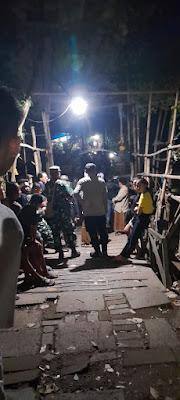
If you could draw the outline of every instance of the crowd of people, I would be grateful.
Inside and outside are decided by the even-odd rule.
[[[108,231],[114,220],[114,229],[116,233],[126,234],[128,238],[127,243],[123,250],[114,260],[124,264],[128,258],[137,247],[138,239],[141,239],[144,231],[147,227],[153,210],[152,200],[146,180],[137,178],[128,186],[123,178],[113,178],[106,182],[102,173],[97,174],[96,165],[91,162],[85,165],[84,176],[77,183],[73,191],[67,175],[61,175],[60,166],[51,166],[49,172],[50,180],[45,172],[41,172],[31,186],[27,179],[22,179],[18,182],[6,182],[6,190],[0,187],[0,248],[1,272],[3,279],[0,280],[0,292],[1,304],[3,304],[8,292],[9,300],[9,313],[0,312],[0,326],[12,326],[13,310],[19,267],[24,273],[24,287],[35,286],[49,286],[54,285],[57,274],[46,264],[44,255],[49,247],[59,253],[57,262],[63,262],[65,248],[62,242],[63,238],[67,248],[71,249],[71,258],[79,257],[80,253],[76,250],[76,225],[79,220],[83,223],[94,251],[90,253],[91,258],[107,257]],[[0,176],[4,175],[9,169],[19,150],[20,139],[18,135],[18,125],[21,119],[21,113],[16,101],[8,90],[1,88],[0,95],[4,108],[0,116]],[[10,111],[12,116],[10,120],[6,117]]]

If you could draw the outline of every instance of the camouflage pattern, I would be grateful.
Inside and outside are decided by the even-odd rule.
[[[54,248],[54,243],[53,234],[51,229],[44,217],[45,217],[45,213],[43,212],[42,212],[38,214],[38,220],[37,229],[40,233],[42,237],[43,241],[44,248],[45,247]]]
[[[70,210],[71,190],[64,182],[59,179],[55,182],[51,180],[46,185],[45,192],[48,202],[53,200],[53,204],[54,214],[52,218],[48,219],[48,222],[51,227],[53,233],[55,249],[59,252],[62,252],[62,247],[61,243],[60,232],[62,232],[64,237],[65,241],[69,248],[74,248],[76,243],[76,236],[74,232],[75,226],[70,216]],[[54,200],[52,199],[54,195]]]

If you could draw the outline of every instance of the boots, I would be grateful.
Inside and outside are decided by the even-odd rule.
[[[76,249],[74,245],[71,249],[71,259],[74,258],[76,258],[80,256],[80,252],[76,251]]]

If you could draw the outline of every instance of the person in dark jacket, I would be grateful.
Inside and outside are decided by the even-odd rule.
[[[116,178],[115,178],[108,180],[107,185],[107,191],[108,207],[106,217],[106,225],[108,229],[110,227],[110,223],[111,217],[114,211],[114,206],[112,200],[118,194],[119,190],[119,188],[118,183]]]

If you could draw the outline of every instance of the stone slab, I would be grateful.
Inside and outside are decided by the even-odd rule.
[[[66,315],[65,318],[65,323],[73,323],[74,325],[75,321],[75,315],[68,314],[70,315]]]
[[[127,332],[136,331],[137,328],[135,324],[128,324],[130,325],[124,324],[124,325],[122,324],[120,325],[115,325],[114,327],[114,331],[118,332],[122,331],[122,332],[126,331]]]
[[[14,322],[14,328],[19,328],[17,329],[28,327],[28,324],[35,324],[34,328],[35,327],[39,327],[41,321],[42,315],[42,310],[28,309],[23,309],[17,308],[19,309],[15,309]]]
[[[71,355],[66,355],[65,364],[62,368],[61,370],[61,374],[64,375],[68,375],[77,373],[84,370],[88,367],[89,363],[89,357],[86,355],[75,355],[69,354]]]
[[[41,329],[39,328],[33,328],[35,329],[14,330],[12,331],[0,332],[0,355],[3,357],[14,357],[34,355],[39,354],[40,349],[41,333]]]
[[[48,345],[52,346],[53,344],[53,332],[49,332],[51,333],[43,333],[42,338],[42,346],[47,345]]]
[[[13,357],[3,358],[3,368],[4,372],[10,372],[28,370],[37,368],[40,364],[42,358],[41,355],[37,355],[35,356],[29,356],[17,357]]]
[[[23,293],[18,295],[20,299],[16,300],[16,306],[24,306],[36,304],[40,304],[46,301],[47,295],[46,293],[35,293],[37,294],[31,293]]]
[[[4,374],[4,385],[10,385],[18,383],[34,381],[34,380],[38,379],[40,372],[40,370],[38,369],[34,369],[36,370],[33,370],[17,372],[12,373]]]
[[[155,348],[162,347],[166,346],[170,348],[175,348],[179,346],[180,344],[173,329],[171,327],[166,319],[162,318],[158,319],[154,319],[144,320],[146,329],[149,335],[150,343],[150,348]]]
[[[108,399],[115,400],[124,400],[124,395],[122,390],[121,389],[117,389],[115,390],[111,390],[95,391],[91,391],[80,393],[64,393],[62,392],[57,394],[49,395],[45,396],[45,400],[92,400],[110,400]]]
[[[93,322],[98,321],[98,312],[95,311],[91,311],[91,312],[87,314],[87,319],[89,322]]]
[[[106,300],[106,303],[108,307],[112,305],[120,305],[127,304],[127,302],[125,298],[121,298],[123,299],[111,300]]]
[[[70,292],[61,293],[60,298],[58,301],[56,312],[68,312],[70,313],[80,311],[99,311],[104,309],[104,303],[103,294],[99,292],[95,291],[92,293],[88,291],[74,291],[76,292],[71,291],[73,292],[68,293]]]
[[[99,316],[99,320],[102,321],[110,321],[111,320],[109,312],[106,310],[101,310],[103,311],[99,311],[98,316]]]
[[[105,361],[117,359],[118,357],[118,356],[115,351],[110,351],[112,352],[106,352],[100,353],[98,352],[93,354],[90,359],[90,363],[93,364],[93,363]]]
[[[149,288],[148,287],[146,288],[139,288],[136,290],[130,290],[126,289],[125,292],[127,299],[130,304],[132,309],[138,309],[150,307],[157,306],[165,304],[169,304],[170,302],[166,295],[158,289],[153,287]]]
[[[64,325],[64,320],[62,319],[56,319],[54,320],[46,320],[42,321],[42,324],[40,325],[45,326],[51,326],[60,325]]]
[[[110,322],[106,321],[100,322],[76,322],[73,327],[73,331],[71,324],[65,324],[65,326],[59,326],[56,334],[55,349],[61,354],[72,353],[83,353],[95,351],[95,349],[92,343],[93,342],[95,343],[100,351],[102,351],[115,348],[115,340],[114,336],[112,332],[112,327]]]
[[[145,346],[143,341],[139,339],[123,340],[118,340],[117,338],[117,344],[119,348],[133,348],[131,349],[138,348],[144,348],[144,346]]]
[[[175,363],[176,361],[173,353],[172,350],[166,348],[162,348],[161,350],[156,349],[144,350],[136,350],[126,351],[123,356],[123,366],[134,366],[143,365],[160,364]]]
[[[16,391],[15,389],[11,390],[7,390],[6,392],[7,400],[35,400],[37,399],[36,394],[34,390],[35,389],[28,387],[30,388],[17,389]]]
[[[54,326],[53,325],[51,326],[44,326],[43,329],[43,333],[50,333],[54,331]]]
[[[124,340],[133,339],[140,339],[141,337],[140,333],[136,331],[132,331],[130,332],[117,332],[117,340],[122,340],[126,339]]]
[[[136,324],[129,320],[130,319],[125,319],[121,320],[123,319],[119,320],[117,319],[113,321],[113,324],[116,325],[124,325],[124,324],[128,325],[132,325],[133,324],[136,328]]]

